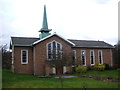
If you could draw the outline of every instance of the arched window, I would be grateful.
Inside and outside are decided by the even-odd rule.
[[[53,41],[47,44],[47,59],[50,60],[55,59],[53,58],[59,57],[58,54],[60,54],[60,53],[62,49],[62,45],[59,43],[55,41]]]

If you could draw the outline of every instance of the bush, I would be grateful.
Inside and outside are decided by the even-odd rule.
[[[79,64],[79,66],[75,68],[76,72],[81,73],[85,73],[87,70],[86,66],[80,66]]]
[[[95,64],[93,67],[93,69],[98,70],[98,64]]]
[[[103,65],[105,65],[105,70],[106,70],[110,69],[109,64],[104,63]]]
[[[94,66],[95,71],[96,70],[102,71],[105,70],[105,65],[101,64],[100,65],[96,64]]]

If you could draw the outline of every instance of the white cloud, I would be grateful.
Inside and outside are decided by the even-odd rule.
[[[117,20],[118,20],[117,15],[118,15],[117,8],[117,0],[1,0],[0,5],[1,9],[0,10],[0,17],[2,25],[0,28],[2,27],[3,32],[5,36],[4,38],[8,38],[6,36],[21,36],[38,37],[38,32],[42,25],[43,11],[43,5],[46,4],[47,9],[47,13],[49,28],[51,29],[52,27],[53,31],[51,32],[56,32],[61,35],[67,37],[65,38],[83,39],[90,40],[88,39],[99,40],[103,40],[108,42],[112,44],[115,44],[118,33],[118,29]]]

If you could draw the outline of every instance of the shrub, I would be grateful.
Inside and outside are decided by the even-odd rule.
[[[95,64],[93,67],[93,69],[98,70],[98,64]]]
[[[75,68],[76,72],[81,73],[85,73],[87,70],[86,66],[80,66],[79,64],[79,66]]]
[[[108,66],[110,65],[105,63],[102,65],[105,65],[105,69],[107,70],[111,67]]]
[[[102,71],[105,70],[105,65],[101,64],[100,65],[96,64],[94,66],[95,71],[96,70]]]
[[[99,66],[99,70],[105,70],[105,65],[99,65],[98,68]]]

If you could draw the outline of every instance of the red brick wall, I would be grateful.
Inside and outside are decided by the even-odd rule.
[[[14,68],[14,72],[19,73],[32,74],[33,74],[33,52],[32,47],[14,47],[14,53],[13,51],[14,55],[14,65],[13,63],[14,67],[12,66]],[[28,50],[28,64],[21,64],[21,50],[24,50],[22,49],[27,50]]]
[[[38,75],[49,75],[49,73],[52,73],[52,68],[51,68],[47,65],[45,64],[47,59],[47,43],[48,43],[54,40],[62,44],[63,50],[63,52],[65,52],[67,57],[68,57],[69,62],[72,58],[72,50],[76,50],[76,52],[77,64],[80,65],[81,59],[81,50],[86,50],[86,64],[89,68],[90,64],[90,50],[94,50],[95,58],[95,64],[99,63],[98,62],[98,50],[102,50],[103,59],[103,63],[107,63],[107,64],[111,65],[111,54],[110,49],[103,49],[91,48],[93,49],[85,48],[72,48],[70,44],[67,42],[56,36],[54,36],[50,37],[50,38],[43,41],[35,45],[33,46],[35,47],[14,47],[13,53],[15,54],[13,54],[14,60],[14,65],[13,63],[12,68],[14,68],[14,72],[18,73],[22,73]],[[28,64],[21,64],[21,50],[24,49],[28,50]],[[72,71],[72,69],[70,65],[68,68],[67,66],[67,71]]]
[[[54,37],[50,37],[50,38],[43,41],[35,45],[34,47],[35,51],[34,49],[35,53],[35,57],[34,60],[35,64],[34,68],[35,72],[35,75],[45,75],[46,73],[47,72],[51,72],[53,71],[46,71],[48,70],[53,70],[48,68],[49,67],[45,67],[48,65],[45,65],[45,60],[47,60],[47,45],[46,47],[47,43],[48,43],[54,40],[62,44],[63,50],[67,53],[65,54],[70,57],[68,58],[70,61],[71,55],[68,55],[71,53],[72,49],[70,44],[69,44],[65,41],[56,36],[52,36]]]
[[[89,66],[87,67],[91,66],[90,63],[90,50],[94,50],[95,60],[95,64],[98,64],[98,50],[102,50],[103,61],[103,65],[105,63],[110,65],[111,67],[111,60],[112,58],[110,49],[104,49],[90,48],[92,49],[86,48],[73,48],[73,50],[76,50],[76,57],[77,61],[76,59],[78,65],[80,65],[81,61],[81,50],[85,50],[86,52],[86,66]]]

